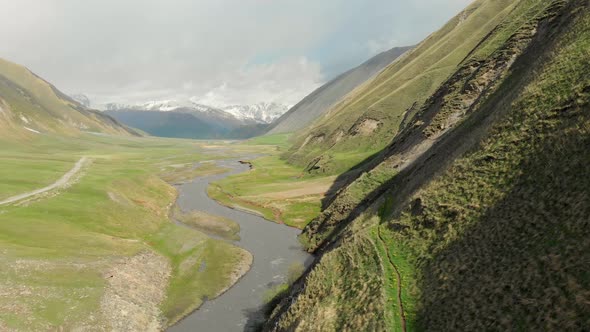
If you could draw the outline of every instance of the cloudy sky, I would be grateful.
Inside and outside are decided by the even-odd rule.
[[[85,93],[96,104],[111,102],[131,103],[165,99],[196,99],[213,105],[242,104],[271,101],[293,104],[330,78],[391,47],[415,44],[434,31],[471,2],[469,0],[147,0],[0,0],[0,57],[25,65],[67,93]]]

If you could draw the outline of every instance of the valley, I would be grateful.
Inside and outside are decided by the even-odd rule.
[[[71,167],[69,160],[82,156],[66,174],[53,173],[58,180],[45,188],[4,200],[0,212],[2,260],[2,294],[0,319],[3,329],[72,329],[88,327],[99,328],[130,328],[137,330],[160,330],[176,322],[197,308],[230,289],[233,284],[251,269],[251,273],[242,287],[246,296],[243,307],[236,307],[234,322],[245,324],[242,309],[254,310],[263,303],[264,292],[283,282],[289,266],[296,262],[303,264],[307,256],[298,246],[295,229],[273,224],[255,216],[218,206],[206,194],[208,182],[226,177],[226,170],[236,168],[235,173],[247,170],[234,159],[244,153],[258,153],[263,150],[257,145],[239,146],[217,141],[212,149],[207,142],[88,135],[75,139],[65,139],[48,135],[26,149],[4,146],[0,159],[17,169],[33,160],[40,164],[63,159],[66,167]],[[1,187],[6,196],[26,190],[31,186],[16,187],[8,185]],[[257,283],[258,295],[253,297],[247,284]],[[202,213],[197,219],[190,211]],[[31,183],[44,182],[30,177]],[[270,260],[277,262],[270,265],[264,263]],[[174,329],[181,328],[189,318]],[[179,195],[172,185],[178,186]]]
[[[106,103],[101,111],[92,108],[92,98],[80,93],[69,96],[24,66],[0,58],[0,331],[398,331],[584,331],[590,324],[590,6],[588,0],[475,0],[420,42],[392,48],[390,37],[353,43],[356,34],[328,28],[322,46],[296,58],[262,46],[250,55],[243,45],[223,45],[238,57],[223,63],[193,64],[194,76],[180,83],[193,52],[156,81],[110,77],[114,83],[87,84],[101,100],[137,100],[133,103]],[[332,47],[343,55],[348,48],[331,45],[341,31],[363,54],[330,66],[314,62]],[[181,47],[133,58],[139,65],[189,50],[191,33],[182,34]],[[371,8],[365,2],[348,15],[330,9],[330,15],[351,17]],[[380,10],[371,19],[387,18],[388,23],[396,14]],[[199,55],[223,56],[204,46]],[[269,45],[288,38],[277,34]],[[301,41],[293,38],[283,52]],[[433,16],[433,8],[418,9]],[[230,74],[224,67],[237,64]]]
[[[271,123],[288,110],[287,106],[275,103],[261,103],[253,105],[237,105],[221,107],[216,107],[200,104],[192,101],[184,102],[171,101],[152,102],[136,105],[106,104],[104,112],[118,121],[128,126],[139,129],[153,136],[177,138],[200,139],[245,139],[264,134]]]

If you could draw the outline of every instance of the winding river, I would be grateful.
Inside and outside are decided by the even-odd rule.
[[[198,178],[191,182],[180,186],[179,191],[178,205],[184,211],[197,210],[231,219],[240,224],[240,240],[234,243],[250,252],[255,257],[250,271],[231,288],[219,297],[211,301],[207,301],[196,311],[168,329],[169,332],[194,331],[248,331],[252,324],[260,320],[260,309],[263,304],[263,297],[266,291],[275,285],[285,282],[289,265],[298,262],[308,265],[313,257],[303,251],[298,241],[297,237],[299,230],[282,225],[270,222],[259,216],[222,206],[207,195],[207,188],[211,182],[217,181],[231,175],[244,172],[249,170],[249,165],[241,164],[236,159],[216,161],[217,165],[232,170],[227,173]]]

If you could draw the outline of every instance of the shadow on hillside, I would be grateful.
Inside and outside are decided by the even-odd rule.
[[[509,111],[512,103],[521,92],[527,82],[532,80],[534,68],[545,59],[546,51],[552,49],[553,39],[558,30],[548,26],[542,26],[534,39],[529,46],[511,67],[511,73],[482,104],[476,104],[467,114],[464,120],[451,129],[411,163],[394,176],[364,197],[360,203],[350,208],[338,206],[336,210],[348,209],[349,213],[343,219],[337,218],[337,224],[312,221],[309,226],[315,227],[314,233],[328,233],[325,238],[329,239],[340,231],[369,208],[374,201],[389,191],[390,205],[395,210],[391,213],[399,212],[410,195],[426,183],[430,182],[436,175],[445,170],[452,161],[477,145],[486,134],[492,123]],[[446,82],[433,96],[429,107],[417,114],[416,118],[423,122],[422,126],[416,128],[414,120],[395,137],[390,145],[370,159],[364,161],[342,176],[336,181],[337,185],[330,189],[331,195],[322,202],[324,212],[319,218],[325,220],[331,218],[330,213],[342,213],[342,211],[331,211],[328,207],[335,202],[337,192],[357,179],[359,175],[373,168],[390,156],[407,152],[425,139],[421,134],[421,129],[433,121],[447,92]]]
[[[320,243],[316,249],[317,257],[314,263],[305,273],[309,273],[320,260],[321,255],[337,245],[338,238],[334,236],[369,208],[382,195],[387,194],[389,210],[388,214],[394,217],[400,213],[411,195],[447,168],[453,161],[478,145],[487,135],[489,129],[494,122],[510,111],[513,102],[533,76],[535,68],[545,59],[554,42],[553,37],[563,28],[547,25],[539,27],[539,31],[527,49],[516,60],[510,69],[511,73],[484,101],[468,112],[464,120],[448,131],[437,141],[397,174],[366,195],[360,203],[350,207],[345,205],[333,207],[336,193],[358,178],[360,174],[371,169],[392,155],[406,151],[414,145],[412,123],[398,134],[389,146],[372,157],[365,160],[337,179],[329,195],[323,202],[323,214],[307,226],[304,232],[321,235],[321,239],[327,239],[332,242]],[[272,326],[289,308],[289,302],[295,301],[297,296],[305,287],[305,275],[291,287],[289,295],[284,298],[271,319],[266,326]],[[459,299],[450,299],[458,295],[447,290],[421,312],[421,319],[425,319],[429,312],[445,301],[454,301],[457,305],[453,313],[462,310],[463,306],[471,304]],[[426,112],[417,115],[423,122],[432,121],[438,110],[437,98],[443,96],[445,91],[441,90],[435,94],[433,103]],[[430,280],[432,288],[423,284],[424,289],[435,291],[441,287],[445,287],[444,279]],[[451,277],[464,274],[462,265],[455,264],[448,272]],[[502,239],[493,238],[491,234],[487,240],[491,247],[503,245]],[[456,256],[456,252],[449,248],[446,257],[450,265],[454,264],[453,260]],[[588,243],[581,235],[574,241],[586,241],[580,250],[584,250],[587,256],[589,252]],[[437,267],[432,265],[425,268],[425,273],[435,275]],[[590,281],[586,271],[586,278],[579,282],[589,288]],[[464,325],[451,330],[477,329]],[[585,220],[586,229],[582,233],[586,239],[589,225]],[[473,252],[468,254],[477,255],[477,247],[468,247]],[[519,280],[510,279],[514,287],[518,287]],[[455,290],[461,288],[461,282],[457,282],[453,285]],[[469,236],[471,243],[477,245],[476,237]],[[551,225],[542,230],[551,235]],[[590,262],[577,262],[578,266],[587,266]],[[486,297],[478,298],[481,304],[485,304]],[[478,234],[486,230],[486,225],[480,225],[481,229]],[[518,257],[514,257],[511,263],[518,264]],[[499,307],[500,312],[504,312],[510,309]],[[503,202],[509,205],[511,196]],[[464,275],[462,280],[468,280],[470,276]],[[478,275],[483,278],[486,274],[482,272]],[[560,19],[562,24],[568,17]],[[590,213],[586,205],[586,216]],[[520,278],[528,278],[521,274]],[[514,234],[519,234],[515,228]],[[494,280],[489,280],[491,286]],[[517,225],[507,225],[513,227]],[[471,282],[476,285],[476,281]]]
[[[590,144],[590,137],[570,130],[570,134],[552,138],[552,142],[546,142],[527,160],[519,166],[523,175],[516,180],[512,190],[491,208],[457,240],[427,262],[420,274],[424,277],[419,286],[425,296],[421,299],[423,306],[417,317],[421,329],[446,331],[463,330],[468,326],[470,330],[554,330],[581,331],[590,326],[590,279],[588,273],[590,262],[590,199],[587,194],[590,187],[590,156],[586,149]],[[567,160],[567,168],[562,164]]]
[[[361,174],[371,168],[376,160],[382,160],[378,157],[386,150],[382,150],[366,158],[362,161],[348,170],[341,174],[337,176],[331,187],[329,188],[321,202],[322,210],[326,208],[333,202],[337,195],[340,189],[347,187],[350,184]]]

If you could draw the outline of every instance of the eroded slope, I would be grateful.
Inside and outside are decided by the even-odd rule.
[[[267,330],[305,330],[305,316],[329,312],[340,318],[357,298],[341,296],[331,303],[318,289],[330,289],[330,294],[347,294],[367,280],[361,271],[374,271],[373,279],[384,280],[381,292],[366,299],[364,303],[387,303],[370,313],[346,314],[339,324],[321,330],[353,330],[349,323],[367,316],[387,318],[385,329],[397,331],[410,330],[579,330],[588,325],[590,286],[586,268],[590,260],[588,247],[590,204],[588,197],[590,125],[589,105],[590,99],[590,14],[587,1],[519,1],[505,21],[474,50],[461,68],[430,99],[383,153],[364,166],[363,172],[330,201],[323,215],[306,229],[303,238],[321,257],[305,277],[301,278],[272,313]],[[341,261],[341,251],[347,251],[349,261],[360,261],[357,251],[371,242],[375,247],[364,252],[378,252],[378,261],[364,259],[360,266],[340,263],[333,282],[316,280],[315,275]],[[499,47],[493,49],[488,42],[504,39]]]

